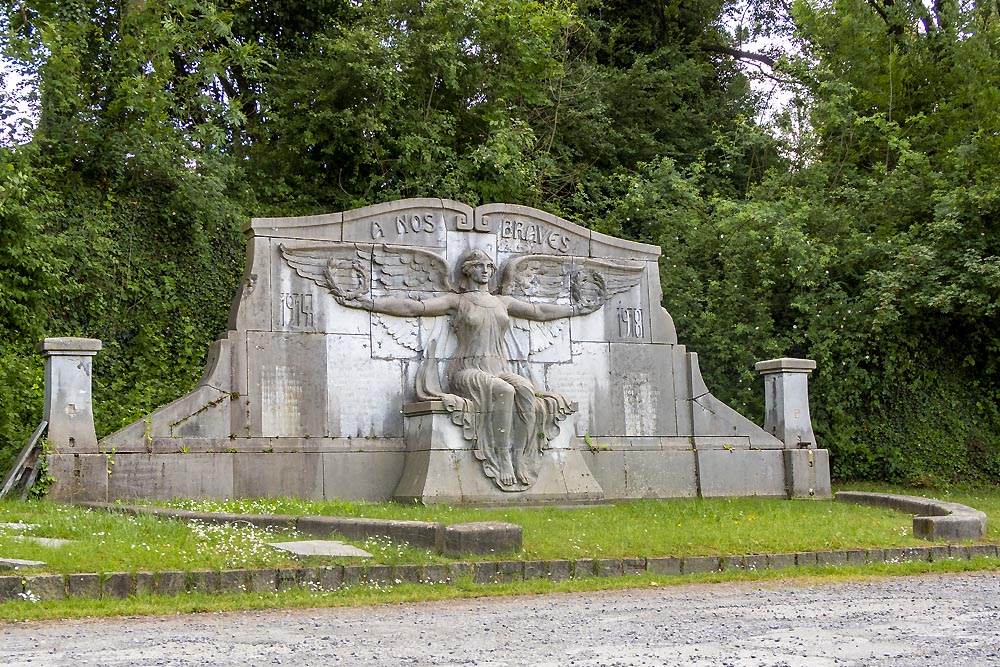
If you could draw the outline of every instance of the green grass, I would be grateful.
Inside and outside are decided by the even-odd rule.
[[[856,548],[870,546],[910,546],[922,543],[912,537],[910,517],[890,510],[846,505],[827,501],[800,500],[794,501],[754,498],[720,498],[716,499],[642,500],[587,507],[530,509],[510,508],[429,507],[391,504],[305,502],[292,499],[214,502],[210,501],[185,501],[168,504],[175,507],[204,511],[275,513],[299,515],[330,515],[442,521],[448,523],[475,521],[507,521],[523,526],[523,559],[600,558],[742,554]]]
[[[716,555],[917,546],[927,543],[912,537],[910,516],[889,510],[823,501],[736,498],[732,499],[641,500],[577,508],[483,508],[335,502],[308,502],[291,499],[174,502],[169,505],[196,510],[264,514],[328,515],[458,522],[496,520],[517,523],[525,529],[522,553],[490,556],[531,560]],[[30,573],[122,572],[277,567],[304,564],[267,546],[266,542],[303,539],[292,530],[265,530],[242,524],[221,526],[100,511],[39,501],[26,502],[1,501],[0,523],[38,524],[34,527],[0,528],[0,555],[48,563]],[[996,561],[980,560],[754,572],[736,571],[681,577],[629,577],[561,582],[533,581],[483,587],[466,582],[447,585],[358,586],[336,591],[292,591],[262,595],[184,595],[173,598],[142,596],[124,600],[73,600],[30,604],[22,600],[0,604],[0,620],[294,607],[365,604],[494,595],[636,587],[705,581],[778,580],[804,577],[851,578],[869,574],[904,574],[998,568]],[[1000,492],[996,489],[948,489],[923,492],[883,486],[851,486],[855,489],[924,495],[969,505],[988,513],[989,541],[1000,544]],[[450,560],[427,551],[374,539],[353,543],[373,553],[372,564],[437,563]],[[74,540],[70,545],[50,548],[18,537],[33,536]],[[310,559],[307,565],[358,562],[350,559]]]

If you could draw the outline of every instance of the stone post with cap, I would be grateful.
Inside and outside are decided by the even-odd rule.
[[[827,497],[831,495],[828,451],[818,449],[811,422],[808,391],[808,377],[817,366],[814,360],[793,358],[779,358],[755,363],[755,369],[764,377],[765,389],[765,418],[764,429],[784,443],[784,454],[786,489],[789,497]]]

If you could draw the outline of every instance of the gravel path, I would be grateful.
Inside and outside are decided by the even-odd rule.
[[[470,600],[359,608],[234,613],[34,623],[0,624],[0,665],[7,667],[105,666],[109,667],[293,665],[297,667],[362,666],[476,666],[614,667],[839,666],[948,667],[1000,665],[1000,573],[979,573],[963,575],[932,575],[813,586],[797,583],[683,585],[639,590]]]

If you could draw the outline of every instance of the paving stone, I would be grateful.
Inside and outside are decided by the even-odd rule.
[[[393,574],[394,578],[397,583],[419,583],[422,578],[422,569],[419,565],[405,564],[393,566]]]
[[[220,572],[220,592],[225,593],[243,593],[247,591],[248,571],[243,569],[235,569],[233,570],[224,570]]]
[[[936,562],[950,559],[949,547],[942,545],[936,546],[928,547],[931,562]]]
[[[188,576],[186,572],[176,571],[164,571],[157,574],[157,592],[159,595],[170,596],[180,595],[186,592],[188,588]]]
[[[796,552],[795,554],[796,567],[813,567],[818,565],[817,554],[816,552]]]
[[[300,541],[273,543],[268,543],[271,547],[291,553],[298,557],[320,556],[369,558],[373,555],[366,551],[340,541],[326,540],[309,540],[307,541]]]
[[[903,562],[903,548],[887,548],[882,550],[884,554],[884,562],[889,563],[896,563]]]
[[[300,571],[296,568],[278,568],[275,570],[276,580],[276,591],[284,591],[297,588],[299,584],[298,576]]]
[[[325,566],[321,571],[320,584],[323,590],[328,591],[336,590],[344,585],[344,567],[340,565]]]
[[[829,566],[840,566],[848,564],[848,555],[846,551],[821,551],[817,553],[817,565],[822,567]]]
[[[488,584],[497,581],[497,562],[478,562],[473,564],[473,581],[478,584]]]
[[[596,559],[596,572],[598,577],[617,577],[622,576],[623,570],[622,561],[617,559]]]
[[[0,569],[8,569],[17,570],[25,568],[38,567],[44,566],[47,563],[39,561],[10,558],[0,558]]]
[[[647,569],[648,573],[658,575],[680,575],[682,562],[680,558],[674,557],[656,557],[647,559]]]
[[[867,552],[864,550],[859,550],[855,549],[853,550],[847,550],[847,563],[850,565],[864,565],[867,561]]]
[[[348,586],[355,586],[359,584],[364,580],[365,570],[364,566],[356,565],[347,565],[342,568],[343,585]]]
[[[394,578],[391,566],[385,565],[371,565],[366,567],[365,576],[365,580],[370,583],[380,585],[390,585],[394,583]]]
[[[155,575],[150,572],[137,572],[134,577],[135,581],[135,593],[137,596],[144,595],[153,595],[156,591],[156,584]]]
[[[442,564],[423,565],[421,576],[421,581],[428,583],[445,583],[449,581],[449,574],[446,566]]]
[[[36,575],[24,577],[24,588],[25,592],[30,592],[41,601],[57,600],[61,600],[66,598],[66,578],[62,575]]]
[[[902,559],[906,561],[923,562],[930,561],[931,552],[929,547],[911,547],[903,550]]]
[[[869,564],[878,564],[885,563],[887,559],[886,553],[884,549],[868,549],[866,552],[865,562]]]
[[[717,572],[721,570],[720,558],[713,556],[697,556],[693,557],[684,557],[682,564],[682,573],[686,575],[704,573]]]
[[[794,553],[782,553],[780,554],[769,554],[766,556],[767,568],[773,570],[788,569],[796,566],[796,557]]]
[[[646,558],[626,558],[622,560],[622,571],[625,576],[640,576],[646,573]]]
[[[118,573],[107,573],[101,576],[101,597],[105,598],[124,599],[132,595],[132,576],[128,573],[116,572]]]
[[[497,563],[496,572],[496,580],[501,583],[511,583],[523,580],[523,564],[519,561],[501,561]]]
[[[767,555],[761,554],[754,554],[752,555],[745,555],[744,560],[747,571],[760,571],[768,569]]]
[[[76,597],[98,598],[100,594],[100,577],[96,574],[84,573],[86,574],[69,574],[68,595]]]
[[[574,561],[573,578],[583,578],[595,576],[595,571],[596,565],[594,559],[578,559]]]
[[[18,576],[0,576],[0,601],[12,600],[22,593],[23,589],[22,581],[22,577]]]
[[[949,555],[956,560],[966,560],[970,559],[970,554],[968,546],[960,545],[949,545]]]
[[[997,548],[993,545],[971,545],[967,548],[969,549],[970,558],[980,558],[985,557],[992,558],[996,558],[997,554]]]
[[[523,561],[523,576],[524,580],[539,579],[547,579],[549,572],[549,563],[546,561]]]
[[[549,562],[549,580],[554,582],[565,581],[573,578],[573,561],[565,560],[555,560]]]
[[[218,571],[206,570],[199,570],[190,572],[191,592],[214,594],[218,593],[220,589],[220,575]]]
[[[456,562],[448,565],[448,569],[450,580],[453,583],[461,579],[465,578],[470,580],[474,580],[475,574],[475,570],[472,563],[464,562]]]
[[[249,574],[248,591],[254,593],[274,593],[277,589],[277,571],[272,569],[262,569],[260,570],[250,570]]]
[[[740,555],[732,555],[730,556],[726,556],[721,559],[721,567],[725,570],[746,570],[746,565],[744,556]]]

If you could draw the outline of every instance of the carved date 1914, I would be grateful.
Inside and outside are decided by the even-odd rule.
[[[281,293],[280,299],[282,314],[282,327],[313,329],[315,326],[312,294],[294,293]]]

